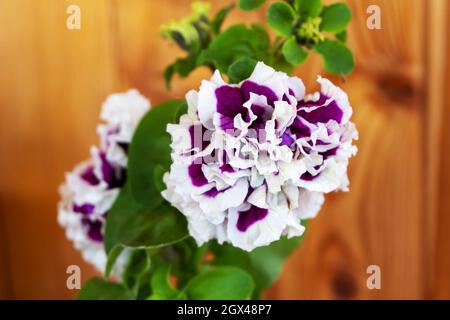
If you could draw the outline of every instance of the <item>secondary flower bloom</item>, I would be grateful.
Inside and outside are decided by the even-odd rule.
[[[128,146],[131,141],[134,131],[142,118],[150,107],[150,102],[136,90],[129,90],[129,92],[110,95],[104,102],[100,116],[105,123],[99,125],[97,130],[101,140],[101,148],[105,151],[107,160],[115,165],[123,167],[127,167],[127,154]]]
[[[105,122],[98,127],[101,143],[101,148],[91,147],[91,158],[76,166],[72,172],[66,174],[66,180],[60,189],[62,199],[58,208],[58,221],[66,230],[66,237],[73,241],[75,248],[80,250],[84,259],[95,266],[99,271],[103,272],[106,265],[107,258],[105,253],[103,244],[104,230],[107,214],[110,209],[126,179],[127,155],[128,146],[131,141],[132,136],[140,120],[150,107],[150,102],[135,90],[129,90],[127,93],[110,95],[102,106],[101,117]],[[114,272],[119,275],[126,261],[126,255],[122,255],[119,259]]]
[[[210,81],[203,81],[199,91],[190,91],[187,95],[188,113],[180,118],[180,124],[168,125],[168,131],[172,137],[172,164],[170,170],[164,177],[167,189],[162,192],[163,197],[184,214],[188,220],[189,231],[199,245],[214,238],[220,243],[229,242],[236,246],[249,251],[277,240],[284,235],[288,237],[299,236],[305,231],[300,221],[315,217],[324,201],[324,193],[348,189],[347,167],[349,158],[357,152],[351,142],[358,137],[355,127],[350,121],[352,110],[346,94],[327,80],[319,77],[320,92],[305,96],[305,88],[301,80],[276,71],[260,62],[256,66],[251,76],[237,85],[227,84],[216,70]]]

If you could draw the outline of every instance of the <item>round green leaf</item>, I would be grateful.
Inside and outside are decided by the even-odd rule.
[[[167,124],[175,121],[180,108],[186,108],[186,101],[178,100],[173,100],[154,107],[144,116],[135,132],[129,149],[128,172],[128,181],[134,198],[140,203],[148,207],[155,207],[162,203],[163,199],[160,194],[160,185],[155,184],[161,177],[161,171],[168,171],[171,163],[171,150],[170,146],[171,140],[170,136],[166,130]]]
[[[264,4],[266,0],[239,0],[239,6],[242,10],[246,10],[249,11],[257,8]]]
[[[304,18],[307,17],[315,17],[319,15],[321,13],[323,5],[322,4],[322,0],[295,0],[294,6],[297,11],[300,15],[300,16]]]
[[[347,30],[346,32],[345,30],[341,32],[336,34],[335,36],[337,40],[342,41],[340,42],[346,43],[348,35],[347,34]]]
[[[253,280],[249,274],[241,269],[234,267],[216,267],[216,268],[202,272],[191,280],[187,285],[184,291],[188,299],[203,300],[239,300],[248,299],[251,297],[254,286]]]
[[[291,7],[288,4],[279,2],[281,3],[275,3],[269,8],[268,13],[268,22],[276,31],[282,35],[287,36],[292,36],[292,29],[295,18],[295,13]]]
[[[215,256],[215,258],[212,263],[219,266],[235,266],[248,272],[253,278],[255,285],[255,290],[253,298],[258,298],[262,290],[270,286],[277,278],[281,270],[283,264],[287,257],[291,255],[293,251],[297,248],[303,237],[304,236],[288,239],[284,237],[278,241],[266,246],[257,248],[250,252],[245,251],[229,244],[224,244],[220,245],[215,242],[210,243],[210,247]]]
[[[230,79],[233,83],[237,83],[243,80],[248,78],[252,73],[257,63],[257,61],[253,59],[247,57],[243,57],[234,62],[229,68],[228,71],[228,75]]]
[[[324,31],[330,32],[335,34],[345,30],[351,18],[351,12],[348,6],[344,3],[337,3],[332,5],[324,7],[321,15],[322,19],[322,22],[320,26],[321,30]]]
[[[287,61],[291,64],[295,66],[300,64],[307,58],[308,54],[308,52],[303,49],[297,42],[295,38],[296,37],[290,37],[284,44],[282,48],[282,52],[286,60]]]
[[[322,55],[324,62],[325,70],[330,73],[338,75],[345,75],[349,73],[353,70],[354,66],[354,60],[352,52],[341,42],[327,39],[325,41],[315,46],[315,50]]]

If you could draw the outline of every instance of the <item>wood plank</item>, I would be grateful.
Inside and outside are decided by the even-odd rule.
[[[1,145],[2,163],[0,175],[0,193],[2,200],[2,208],[7,220],[6,236],[10,254],[9,275],[13,288],[10,298],[71,298],[75,294],[66,289],[66,267],[71,264],[81,265],[83,281],[92,273],[92,269],[83,264],[79,255],[64,237],[63,232],[56,222],[57,187],[62,182],[64,173],[89,154],[89,147],[97,141],[95,130],[101,101],[113,88],[115,76],[109,49],[108,1],[50,1],[43,3],[30,0],[19,2],[12,0],[0,1],[0,19],[9,28],[0,28],[0,59],[2,72],[0,78],[0,102],[2,106],[1,129]],[[70,31],[65,27],[67,5],[78,3],[82,9],[82,30]]]
[[[448,165],[450,161],[450,137],[446,129],[450,121],[450,99],[448,95],[450,88],[450,64],[448,60],[450,47],[450,34],[448,33],[450,12],[450,6],[447,1],[435,1],[430,7],[429,18],[433,27],[429,29],[429,37],[435,40],[430,50],[430,60],[428,103],[431,113],[428,119],[428,128],[429,132],[427,143],[428,147],[427,154],[432,157],[433,162],[429,163],[428,174],[432,175],[434,185],[430,183],[428,191],[428,197],[431,202],[428,210],[437,210],[438,214],[435,224],[428,231],[433,234],[435,242],[432,248],[434,256],[433,262],[430,268],[431,277],[428,289],[428,297],[438,299],[450,299],[450,235],[449,231],[450,227],[450,169]]]
[[[446,35],[448,23],[447,1],[438,0],[429,2],[427,9],[427,52],[426,59],[427,74],[426,119],[426,135],[427,143],[425,151],[427,192],[424,222],[426,237],[424,245],[426,263],[425,268],[425,289],[427,298],[444,297],[443,293],[432,287],[437,279],[438,288],[445,288],[445,276],[442,272],[441,266],[445,266],[445,260],[439,262],[448,255],[449,251],[441,257],[442,249],[450,249],[440,238],[445,237],[449,239],[445,230],[449,228],[450,224],[444,209],[439,208],[441,200],[446,201],[444,194],[438,191],[445,186],[445,180],[441,179],[443,172],[445,177],[445,149],[442,144],[446,138],[443,129],[445,123],[449,124],[444,115],[446,81],[449,75],[445,73],[448,66],[448,48]],[[447,194],[450,189],[446,189]]]

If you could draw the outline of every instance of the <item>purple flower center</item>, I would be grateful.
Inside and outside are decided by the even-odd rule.
[[[220,128],[224,130],[234,129],[234,119],[239,113],[245,121],[249,121],[248,109],[243,106],[243,104],[250,99],[250,93],[254,93],[260,95],[264,95],[267,99],[267,103],[273,108],[268,108],[267,106],[253,105],[251,107],[252,112],[258,117],[251,126],[256,129],[264,128],[264,123],[272,116],[274,102],[278,100],[278,98],[274,92],[269,88],[265,86],[259,85],[251,81],[245,81],[240,88],[225,85],[218,88],[215,91],[217,102],[216,110],[220,115]]]
[[[270,120],[272,116],[273,112],[273,108],[272,107],[262,106],[256,104],[252,104],[250,108],[252,111],[255,116],[256,114],[256,118],[251,124],[250,128],[258,130],[263,129],[265,129],[265,125],[266,121]],[[249,121],[249,119],[247,120],[245,121]],[[249,118],[248,115],[247,118]]]

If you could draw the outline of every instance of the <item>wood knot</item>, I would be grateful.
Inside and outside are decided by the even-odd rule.
[[[358,278],[355,274],[355,262],[350,248],[342,238],[337,233],[330,233],[323,241],[320,248],[321,256],[320,264],[322,279],[324,282],[324,287],[329,290],[330,298],[345,299],[349,299],[356,298],[359,292],[359,283]]]
[[[332,277],[331,282],[331,288],[333,292],[338,299],[351,299],[356,297],[357,293],[357,287],[354,279],[352,275],[348,273],[345,269],[338,269]]]
[[[408,103],[413,101],[416,94],[416,88],[415,84],[413,80],[410,76],[405,75],[401,73],[393,73],[388,73],[382,76],[378,80],[378,85],[379,89],[386,98],[394,102],[403,104]]]

